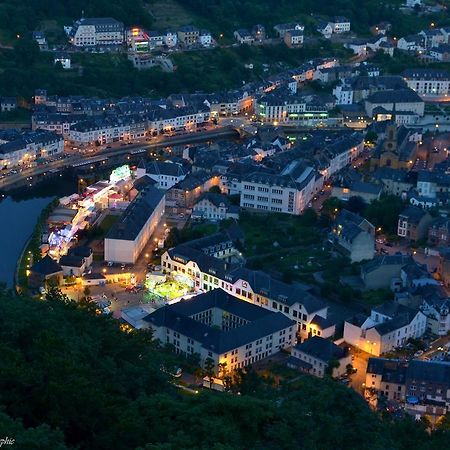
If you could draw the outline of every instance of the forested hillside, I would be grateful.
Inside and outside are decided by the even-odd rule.
[[[296,383],[275,389],[261,383],[255,375],[242,379],[241,396],[206,392],[195,395],[176,390],[160,369],[161,364],[170,365],[174,357],[156,347],[145,333],[122,333],[115,320],[98,317],[87,309],[64,301],[57,295],[44,302],[14,297],[9,291],[0,294],[0,428],[2,435],[16,438],[15,448],[22,450],[79,448],[100,450],[143,449],[336,449],[441,449],[448,448],[449,432],[440,431],[429,437],[421,424],[410,421],[392,422],[378,418],[353,391],[332,381],[320,380],[306,376]]]

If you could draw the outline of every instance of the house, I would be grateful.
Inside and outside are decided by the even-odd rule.
[[[282,24],[278,24],[273,27],[278,36],[283,39],[285,34],[290,31],[300,31],[303,33],[305,28],[303,24],[297,23],[286,23]]]
[[[65,255],[60,258],[59,263],[63,271],[64,276],[81,277],[84,273],[86,269],[86,262],[84,258],[79,256],[73,255]]]
[[[414,180],[412,179],[411,175],[407,170],[403,169],[394,169],[390,167],[383,167],[375,170],[372,175],[372,179],[376,182],[382,185],[382,188],[384,192],[398,196],[404,196],[409,190],[415,186]]]
[[[375,35],[386,35],[392,28],[392,24],[389,22],[384,21],[372,26],[370,29],[371,33]]]
[[[445,286],[450,286],[450,250],[444,247],[443,249],[439,251],[439,261],[437,271],[442,281]]]
[[[410,338],[416,339],[421,337],[426,332],[426,317],[421,311],[409,308],[394,302],[389,302],[372,309],[371,313],[369,317],[356,317],[344,323],[344,341],[368,353],[378,356],[405,345]]]
[[[71,67],[71,59],[69,55],[70,54],[60,52],[59,53],[55,53],[54,60],[54,64],[60,63],[63,69],[70,69]]]
[[[434,29],[430,30],[423,30],[418,34],[424,37],[426,49],[430,49],[444,43],[448,43],[446,41],[445,34],[442,33],[441,30],[437,29]]]
[[[192,218],[197,218],[218,221],[231,218],[238,219],[239,217],[239,207],[231,204],[226,195],[208,192],[201,195],[194,205],[192,214]]]
[[[450,218],[444,217],[439,217],[432,222],[429,228],[428,233],[428,242],[433,245],[440,246],[450,246]]]
[[[125,34],[124,33],[124,24],[112,18],[85,18],[83,17],[74,23],[69,34],[69,39],[71,44],[78,47],[88,47],[106,45],[120,45],[124,43]]]
[[[397,48],[404,51],[411,52],[424,52],[426,49],[425,44],[425,40],[424,36],[417,34],[413,35],[409,35],[398,39],[397,44]]]
[[[416,5],[420,7],[421,5],[422,7],[422,0],[405,0],[405,6],[409,8],[415,8]]]
[[[145,174],[157,182],[156,187],[165,190],[167,190],[178,183],[186,178],[187,174],[186,170],[182,166],[181,164],[169,162],[151,161],[153,162],[148,163],[145,169]]]
[[[409,87],[420,95],[432,96],[447,95],[450,89],[450,74],[446,70],[434,69],[424,69],[420,68],[416,69],[407,69],[401,74]]]
[[[256,42],[261,42],[265,40],[266,38],[266,31],[264,26],[260,24],[256,24],[258,25],[253,26],[251,32]]]
[[[178,42],[178,36],[176,31],[171,30],[167,30],[165,33],[164,38],[164,45],[168,47],[168,48],[172,48],[176,46]]]
[[[91,248],[90,247],[82,246],[77,246],[75,247],[71,247],[68,252],[68,255],[79,257],[83,258],[85,260],[86,268],[88,268],[92,265],[93,261],[93,252]]]
[[[291,355],[287,362],[288,367],[294,368],[318,377],[323,378],[329,372],[328,365],[332,367],[330,375],[335,378],[347,373],[347,366],[351,365],[352,361],[348,348],[342,348],[338,346],[331,341],[317,336],[314,336],[300,344],[295,345],[291,350]]]
[[[360,56],[366,56],[368,48],[366,39],[357,39],[359,40],[354,40],[344,45],[347,48],[353,51],[354,54]]]
[[[415,242],[426,238],[428,234],[428,229],[433,220],[432,216],[428,212],[421,208],[414,206],[409,206],[399,214],[397,234],[399,236]]]
[[[44,32],[40,31],[34,31],[32,34],[32,38],[38,45],[41,51],[42,50],[46,50],[48,46]]]
[[[407,363],[401,360],[381,358],[371,358],[368,359],[365,383],[365,397],[368,398],[371,393],[375,393],[390,401],[396,401],[400,402],[405,400],[405,387],[407,367]]]
[[[47,255],[42,259],[34,264],[30,269],[28,276],[28,287],[36,289],[41,287],[45,287],[48,283],[56,285],[60,285],[62,281],[63,277],[63,270],[59,264],[48,255]]]
[[[178,38],[178,42],[184,45],[185,46],[191,46],[197,43],[199,39],[200,33],[199,29],[193,26],[183,26],[178,30],[177,34]]]
[[[345,33],[350,31],[351,25],[350,20],[345,17],[341,16],[336,16],[328,23],[330,23],[332,27],[333,33],[338,34]]]
[[[361,266],[360,276],[365,288],[370,290],[375,289],[384,289],[392,287],[392,280],[400,278],[402,268],[414,261],[410,255],[383,255],[381,256],[377,256],[372,260],[367,262]]]
[[[199,36],[198,40],[199,44],[203,46],[204,47],[209,47],[212,45],[213,41],[211,33],[207,30],[201,30]]]
[[[223,365],[226,371],[234,371],[271,356],[283,349],[292,347],[296,341],[295,332],[295,323],[280,312],[273,312],[259,306],[244,302],[220,289],[215,289],[209,292],[199,295],[193,298],[159,308],[143,319],[153,332],[154,339],[158,340],[164,345],[169,344],[173,345],[177,353],[188,356],[197,353],[203,366],[207,360],[213,360],[215,373],[224,372]]]
[[[440,62],[449,62],[450,60],[450,46],[447,42],[446,44],[441,44],[436,47],[434,47],[430,48],[429,53],[431,57]]]
[[[14,97],[0,97],[0,112],[9,112],[15,110],[17,107],[17,99]]]
[[[343,201],[348,201],[352,197],[357,196],[363,199],[365,203],[369,203],[374,200],[379,200],[382,190],[382,186],[371,183],[359,181],[355,181],[351,183],[346,185],[345,184],[339,185],[333,185],[332,190],[331,196],[336,197]]]
[[[435,422],[446,414],[450,406],[450,363],[414,359],[409,362],[397,359],[375,358],[369,358],[367,367],[365,383],[365,398],[376,404],[381,398],[401,404],[405,412],[411,415],[418,421],[423,415]]]
[[[440,285],[428,285],[419,288],[413,293],[418,295],[421,302],[419,308],[427,316],[427,330],[433,334],[439,336],[446,336],[450,330],[450,298]]]
[[[390,90],[375,92],[366,99],[365,104],[365,109],[368,116],[372,117],[376,108],[380,107],[390,112],[395,113],[395,111],[407,111],[412,112],[422,117],[424,114],[424,102],[414,90],[410,89],[401,89],[397,90]]]
[[[234,32],[234,36],[236,40],[239,44],[253,44],[255,40],[254,36],[246,29],[239,29]]]
[[[291,48],[298,47],[302,45],[303,45],[304,40],[303,31],[299,30],[288,30],[284,35],[284,41],[287,46]]]
[[[120,220],[116,222],[106,235],[104,242],[104,256],[106,261],[120,263],[129,263],[134,264],[157,227],[165,209],[165,194],[158,189],[152,186],[148,186],[145,190],[141,191],[125,210]]]
[[[331,23],[327,22],[319,22],[318,26],[317,27],[317,31],[322,34],[325,38],[330,38],[333,33],[333,27]]]
[[[332,242],[336,244],[343,253],[350,258],[351,262],[359,262],[365,260],[369,260],[373,258],[375,253],[375,227],[369,222],[357,214],[351,212],[343,209],[336,218],[330,237]]]

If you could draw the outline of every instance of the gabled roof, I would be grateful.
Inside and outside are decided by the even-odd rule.
[[[46,276],[62,272],[62,269],[60,265],[47,254],[45,257],[36,263],[31,267],[31,272]]]
[[[297,350],[312,356],[323,361],[327,363],[331,360],[338,360],[343,358],[348,355],[348,351],[338,346],[331,341],[317,336],[313,336],[302,343],[298,344],[294,347]]]

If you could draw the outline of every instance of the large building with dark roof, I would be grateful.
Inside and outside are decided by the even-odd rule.
[[[119,221],[117,221],[109,231],[104,240],[105,260],[109,262],[124,263],[129,263],[134,264],[144,248],[157,226],[164,212],[165,202],[165,196],[163,192],[153,186],[149,186],[140,192],[126,209]]]
[[[420,116],[424,116],[424,102],[414,90],[410,89],[399,89],[397,90],[388,90],[375,92],[368,97],[365,102],[365,108],[368,116],[372,117],[374,110],[378,107],[384,108],[387,112],[395,113],[395,111],[401,112],[405,112],[405,111],[414,113]]]
[[[213,360],[217,372],[220,364],[226,364],[227,371],[243,368],[255,362],[268,357],[278,352],[282,349],[292,347],[296,341],[295,332],[295,322],[279,312],[273,312],[259,306],[244,302],[221,289],[217,288],[193,298],[160,308],[143,319],[154,332],[154,338],[160,340],[163,345],[170,344],[174,346],[177,353],[187,355],[198,354],[203,364],[208,357]]]
[[[83,18],[75,21],[69,33],[69,39],[71,44],[78,47],[88,47],[104,45],[121,45],[124,41],[124,24],[112,18]]]

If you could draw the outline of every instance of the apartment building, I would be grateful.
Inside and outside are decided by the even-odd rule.
[[[75,22],[69,34],[70,43],[75,46],[80,47],[87,47],[105,45],[119,45],[123,44],[125,36],[124,31],[124,24],[112,18],[82,18]]]
[[[449,94],[450,88],[450,74],[445,70],[416,68],[414,69],[408,69],[403,72],[402,75],[409,88],[421,95],[436,96]]]
[[[202,365],[208,359],[213,361],[216,373],[225,371],[230,371],[246,367],[255,362],[273,355],[284,349],[292,347],[296,343],[295,322],[279,312],[273,312],[261,307],[240,300],[221,289],[214,290],[180,302],[160,308],[145,317],[144,322],[154,331],[154,338],[165,344],[173,345],[177,353],[185,355],[199,354]]]

